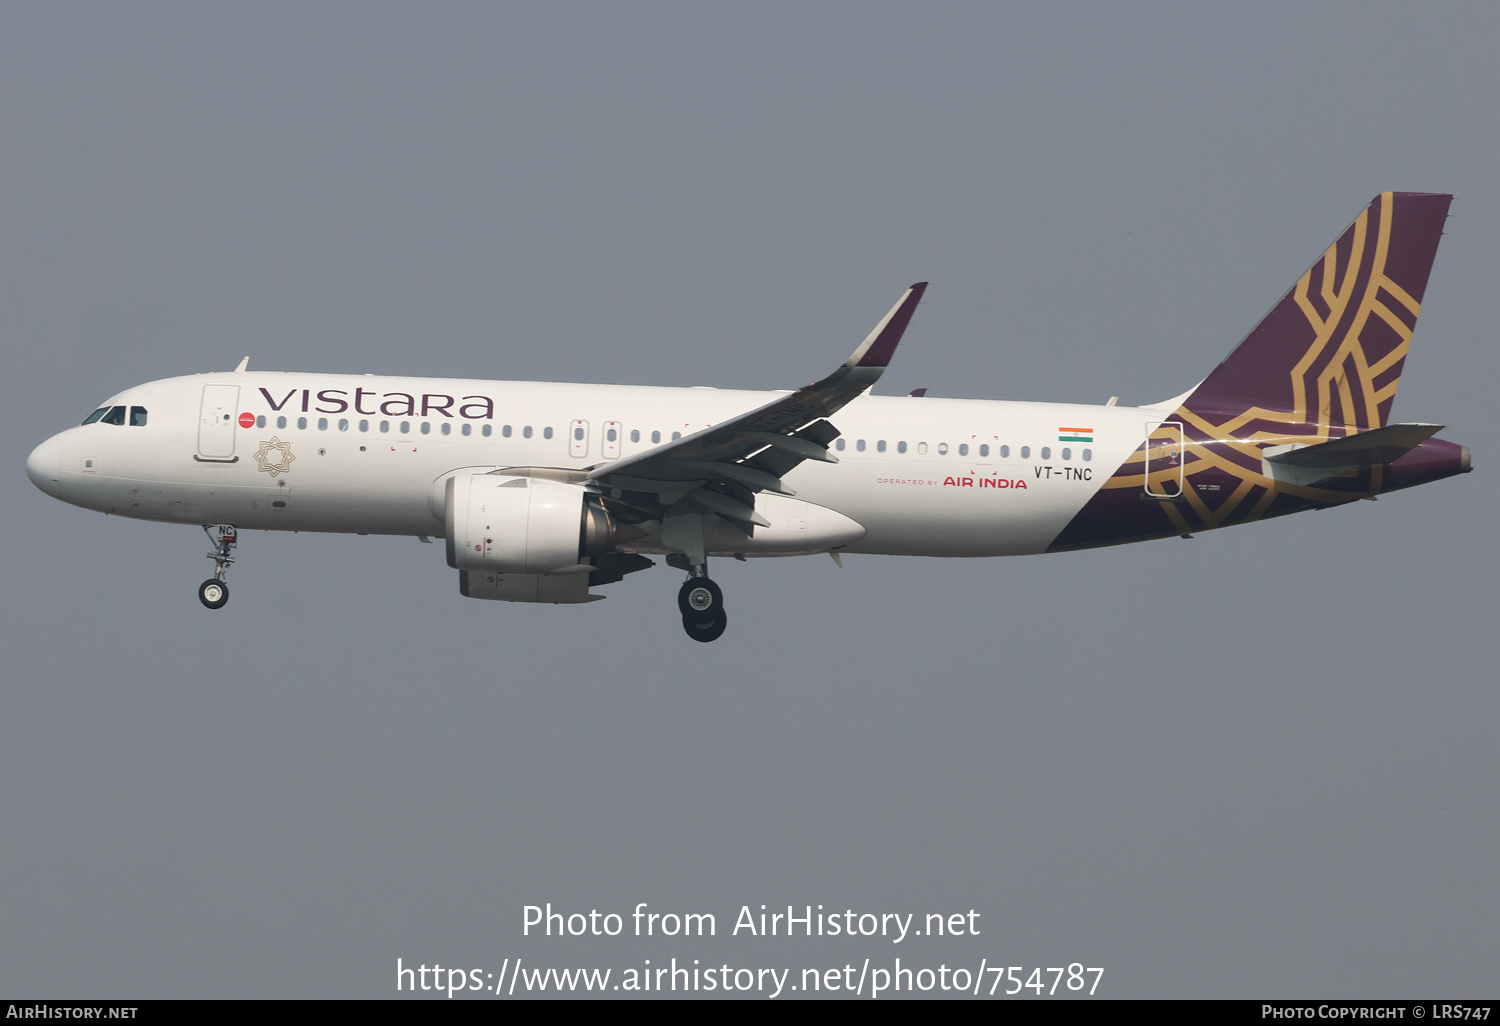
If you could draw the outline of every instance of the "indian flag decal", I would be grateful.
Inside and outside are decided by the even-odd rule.
[[[1074,442],[1093,443],[1093,428],[1065,427],[1060,426],[1058,440],[1062,442]]]

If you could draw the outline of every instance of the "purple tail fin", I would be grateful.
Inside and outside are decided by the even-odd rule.
[[[1378,195],[1237,347],[1184,401],[1179,414],[1209,432],[1246,438],[1314,425],[1316,434],[1365,432],[1386,424],[1449,207],[1451,195],[1389,192]]]

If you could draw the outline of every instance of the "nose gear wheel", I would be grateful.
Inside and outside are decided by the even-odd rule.
[[[227,603],[229,593],[226,583],[216,578],[210,578],[202,583],[198,590],[198,596],[203,605],[210,609],[219,609]]]

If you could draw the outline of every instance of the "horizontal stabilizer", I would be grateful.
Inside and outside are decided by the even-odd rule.
[[[1329,469],[1345,467],[1378,466],[1392,463],[1442,429],[1444,425],[1422,424],[1395,424],[1318,444],[1292,448],[1264,455],[1267,461],[1285,466],[1314,469]]]

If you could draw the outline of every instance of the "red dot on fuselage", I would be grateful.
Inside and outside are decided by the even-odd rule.
[[[239,423],[242,428],[249,428],[253,426],[256,418],[252,413],[244,412],[239,416]]]

